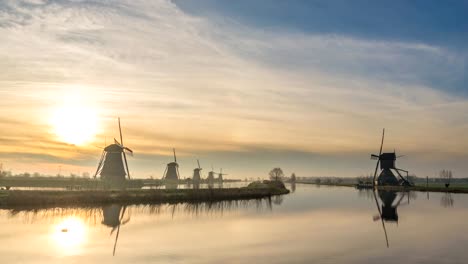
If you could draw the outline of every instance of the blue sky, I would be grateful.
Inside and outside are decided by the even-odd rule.
[[[242,0],[238,1],[208,0],[194,1],[173,0],[182,10],[194,15],[208,17],[221,23],[226,20],[231,20],[266,31],[277,32],[300,32],[306,34],[324,34],[339,35],[375,41],[407,42],[438,46],[450,50],[463,58],[463,64],[459,74],[448,78],[433,72],[428,72],[420,75],[417,81],[441,89],[449,91],[462,96],[468,96],[468,71],[467,67],[468,41],[468,18],[466,14],[468,7],[468,1],[426,1],[422,0],[402,1],[368,1],[364,0],[350,1],[343,0],[317,1],[298,0],[284,1],[263,0],[255,1]]]
[[[436,175],[440,169],[451,168],[458,177],[468,170],[468,106],[467,67],[468,9],[466,1],[263,1],[75,0],[4,0],[0,4],[0,93],[3,100],[0,106],[0,163],[15,172],[28,171],[55,173],[60,165],[63,172],[94,171],[103,144],[117,137],[116,118],[121,116],[126,140],[136,155],[128,162],[137,177],[160,176],[164,170],[164,163],[170,161],[173,146],[179,151],[182,175],[189,177],[198,157],[207,166],[223,167],[231,176],[239,178],[265,176],[271,167],[282,166],[288,174],[357,176],[372,171],[374,164],[368,156],[377,150],[382,128],[386,127],[388,136],[384,148],[390,152],[394,149],[407,155],[399,164],[418,175]]]

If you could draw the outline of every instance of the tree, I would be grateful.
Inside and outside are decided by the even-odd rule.
[[[440,176],[445,182],[445,186],[448,187],[449,187],[451,179],[452,179],[452,174],[451,170],[445,170],[445,169],[440,172]]]
[[[291,182],[296,182],[296,177],[295,173],[292,173],[291,178]]]
[[[278,181],[282,181],[282,179],[284,176],[284,174],[281,168],[276,168],[272,169],[269,173],[270,179],[273,180]]]

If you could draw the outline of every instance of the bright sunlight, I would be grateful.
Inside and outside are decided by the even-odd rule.
[[[66,255],[74,254],[75,252],[79,251],[80,247],[84,242],[86,237],[86,229],[84,224],[82,220],[78,218],[74,217],[70,217],[65,219],[60,223],[54,227],[53,238],[56,244],[60,251]]]
[[[55,109],[53,113],[51,122],[54,129],[54,132],[59,139],[64,142],[75,145],[81,145],[90,141],[93,140],[97,132],[98,119],[96,110],[86,102],[81,95],[82,94],[72,93],[66,95],[61,103]]]

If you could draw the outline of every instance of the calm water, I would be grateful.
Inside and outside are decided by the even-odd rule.
[[[468,195],[464,194],[422,193],[381,193],[376,195],[380,207],[385,202],[380,214],[372,192],[360,192],[352,188],[338,187],[318,187],[311,185],[297,185],[294,193],[269,200],[207,204],[191,204],[122,207],[117,205],[97,208],[86,208],[22,211],[0,210],[0,258],[2,263],[114,263],[366,263],[467,263],[468,251]],[[385,218],[384,223],[388,237],[388,248],[381,218]]]

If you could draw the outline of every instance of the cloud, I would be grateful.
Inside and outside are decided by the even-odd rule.
[[[468,146],[465,134],[468,105],[465,98],[450,92],[450,83],[459,83],[466,70],[466,55],[446,48],[426,43],[376,40],[332,34],[313,34],[259,29],[231,20],[221,22],[187,14],[171,1],[74,1],[58,0],[29,2],[6,1],[0,5],[0,35],[7,36],[0,44],[0,90],[5,101],[0,107],[0,119],[7,119],[13,114],[21,125],[10,125],[3,138],[8,138],[8,152],[15,153],[12,148],[16,143],[23,146],[20,152],[36,153],[43,150],[35,144],[22,144],[22,137],[15,137],[15,128],[28,127],[23,133],[29,138],[42,138],[50,141],[47,146],[52,156],[81,157],[98,151],[92,146],[84,148],[78,153],[59,143],[50,131],[47,117],[66,92],[81,91],[100,109],[101,132],[93,144],[101,146],[105,136],[110,140],[118,134],[114,118],[121,115],[126,140],[138,154],[159,157],[175,146],[187,155],[205,154],[228,151],[240,156],[255,153],[257,148],[275,151],[321,154],[328,157],[352,153],[359,155],[374,150],[383,126],[389,129],[388,145],[410,152],[441,150],[463,156]],[[239,174],[247,169],[237,168]]]

